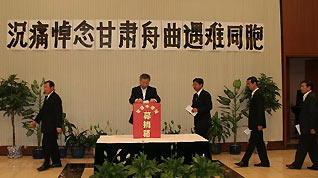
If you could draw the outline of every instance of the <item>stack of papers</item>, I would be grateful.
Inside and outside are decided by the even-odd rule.
[[[187,112],[188,111],[192,116],[196,116],[197,114],[197,112],[192,112],[193,107],[192,109],[191,105],[189,105],[185,108]]]

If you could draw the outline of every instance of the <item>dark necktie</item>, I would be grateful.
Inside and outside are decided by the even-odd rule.
[[[197,93],[195,93],[194,96],[194,101],[196,102],[198,100],[198,96],[199,97]]]
[[[49,96],[45,96],[44,102],[43,105],[46,104],[48,97]]]

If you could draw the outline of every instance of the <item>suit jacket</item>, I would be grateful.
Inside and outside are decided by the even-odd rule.
[[[303,106],[299,116],[299,121],[301,134],[310,134],[310,130],[313,129],[315,129],[316,125],[316,115],[317,103],[315,95],[313,92],[310,92],[307,96],[304,102],[303,101]]]
[[[249,110],[248,127],[251,130],[258,130],[258,126],[263,126],[261,127],[266,128],[265,110],[264,103],[264,97],[259,88],[254,94],[252,98],[251,99]]]
[[[132,87],[131,97],[130,95],[129,102],[130,104],[134,104],[135,100],[139,98],[143,99],[143,95],[142,90],[140,86],[138,86],[133,88]],[[157,93],[156,88],[149,86],[148,86],[146,91],[145,100],[156,99],[159,104],[161,100]],[[129,121],[129,123],[133,124],[133,115],[131,114]]]
[[[193,95],[192,103],[192,107],[198,109],[198,113],[197,114],[194,118],[194,124],[196,132],[200,132],[202,130],[207,131],[207,129],[209,129],[211,125],[211,116],[210,111],[211,111],[213,106],[211,97],[210,93],[204,90],[202,90],[197,100],[195,100],[195,96],[196,94]]]
[[[295,114],[295,125],[299,124],[299,115],[302,108],[303,102],[303,95],[300,90],[297,90],[296,101],[296,105],[291,108],[293,113]]]
[[[54,91],[49,97],[49,98],[45,100],[43,105],[35,119],[36,122],[39,123],[41,122],[41,129],[42,133],[57,133],[56,128],[61,128],[62,126],[62,112],[63,114],[62,107],[62,101],[58,95]]]

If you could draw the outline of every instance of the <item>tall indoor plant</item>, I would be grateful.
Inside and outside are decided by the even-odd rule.
[[[8,117],[11,119],[12,131],[12,146],[7,148],[9,153],[8,156],[11,158],[17,158],[22,156],[21,147],[17,146],[16,145],[15,119],[17,115],[23,118],[34,118],[34,112],[32,107],[34,104],[35,98],[28,86],[27,82],[19,80],[16,75],[11,75],[6,79],[2,79],[0,85],[0,111],[2,111],[5,113],[3,115]]]
[[[212,145],[211,146],[211,152],[214,154],[220,154],[222,150],[221,149],[221,143],[223,140],[223,144],[227,138],[231,135],[230,130],[231,127],[229,122],[220,118],[218,112],[216,112],[211,118],[211,123],[212,123],[208,133],[209,135],[209,140]]]
[[[31,127],[30,128],[30,124],[33,120],[33,118],[24,118],[22,119],[23,129],[24,127],[27,131],[26,136],[30,137],[31,136],[34,134],[36,134],[37,140],[37,147],[32,150],[34,160],[35,159],[42,159],[43,157],[43,150],[41,146],[42,136],[41,128],[41,124],[37,124],[35,128]],[[31,90],[33,93],[35,97],[35,107],[34,112],[35,110],[35,116],[37,115],[42,107],[44,100],[45,96],[44,98],[43,90],[42,89],[45,81],[44,77],[41,82],[42,83],[38,83],[35,79],[31,85]]]
[[[226,96],[225,97],[221,96],[219,96],[217,100],[222,106],[220,107],[221,109],[221,118],[226,121],[228,121],[231,125],[231,129],[233,134],[234,142],[234,143],[230,145],[230,153],[233,154],[240,154],[241,152],[241,145],[237,144],[237,132],[239,127],[238,122],[243,119],[244,115],[246,115],[247,109],[248,108],[243,108],[243,104],[241,103],[245,100],[243,98],[242,100],[244,90],[241,90],[242,83],[238,78],[238,80],[234,80],[232,85],[234,90],[230,90],[226,85],[225,88],[224,92]]]

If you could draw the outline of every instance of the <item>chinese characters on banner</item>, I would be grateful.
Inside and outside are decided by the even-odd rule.
[[[161,134],[161,108],[159,103],[151,103],[143,104],[135,103],[133,106],[133,137],[136,138],[160,138]]]
[[[77,50],[186,50],[209,51],[258,51],[262,52],[264,49],[264,25],[261,23],[240,23],[236,22],[200,21],[172,21],[150,20],[9,20],[7,26],[7,49],[14,50]]]

